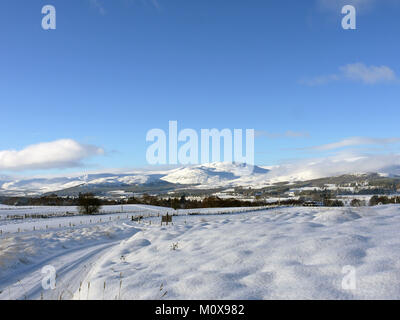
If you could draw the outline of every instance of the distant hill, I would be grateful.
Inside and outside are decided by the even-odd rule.
[[[399,168],[394,168],[393,173],[355,173],[326,176],[317,171],[313,171],[311,167],[306,167],[302,170],[298,168],[292,172],[286,168],[278,167],[265,167],[255,166],[250,168],[242,164],[230,163],[212,163],[208,164],[193,166],[161,171],[147,171],[143,170],[130,173],[119,174],[111,173],[89,174],[70,177],[14,179],[6,176],[0,177],[0,196],[30,196],[53,193],[61,195],[75,195],[81,192],[92,192],[98,194],[104,194],[115,192],[141,193],[145,192],[154,193],[162,193],[171,191],[188,189],[193,190],[219,190],[231,188],[273,189],[281,188],[285,190],[296,187],[322,187],[326,185],[342,186],[349,185],[359,188],[369,183],[377,186],[382,185],[396,191],[396,184],[400,178],[395,173]]]

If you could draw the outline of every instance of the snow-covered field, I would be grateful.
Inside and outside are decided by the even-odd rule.
[[[133,217],[142,216],[146,218],[167,214],[172,215],[185,215],[198,214],[206,215],[210,214],[239,213],[263,209],[262,207],[258,208],[218,208],[196,209],[184,209],[174,210],[170,208],[159,207],[148,205],[113,205],[109,206],[103,206],[99,214],[94,216],[87,216],[79,214],[77,207],[73,206],[29,206],[31,207],[0,206],[0,236],[4,234],[46,230],[62,229],[62,228],[86,225],[90,225],[124,219],[130,219]]]
[[[133,222],[121,215],[119,219],[104,220],[70,227],[56,227],[61,218],[45,219],[46,223],[57,221],[54,229],[5,234],[0,237],[0,299],[223,299],[400,299],[400,206],[388,206],[356,208],[275,208],[268,210],[220,215],[218,210],[209,210],[208,215],[185,215],[184,211],[174,218],[173,225],[160,226],[160,217],[148,217],[140,223]],[[42,267],[52,265],[57,272],[56,289],[47,291],[42,288]],[[350,277],[356,288],[342,287]],[[153,212],[160,212],[165,209],[152,207]],[[67,217],[74,220],[81,217]]]
[[[20,216],[37,214],[50,215],[63,215],[67,213],[78,214],[78,210],[76,206],[12,206],[0,205],[0,220],[6,218],[7,216],[20,215]],[[108,206],[102,206],[100,213],[104,214],[111,213],[135,213],[140,212],[144,210],[160,210],[160,207],[154,208],[152,206],[142,205],[112,205]]]

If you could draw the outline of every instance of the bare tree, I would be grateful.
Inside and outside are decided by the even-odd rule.
[[[90,193],[86,193],[88,194],[81,194],[79,195],[78,204],[79,212],[82,214],[92,215],[97,213],[100,211],[101,207],[101,201],[92,194]]]

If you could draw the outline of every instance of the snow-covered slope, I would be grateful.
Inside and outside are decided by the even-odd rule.
[[[301,164],[288,164],[270,167],[256,166],[252,167],[234,163],[215,163],[177,168],[169,170],[149,171],[143,170],[130,173],[117,173],[89,174],[72,177],[13,179],[9,177],[0,177],[0,194],[10,195],[19,193],[36,194],[52,192],[79,186],[95,187],[99,186],[116,187],[166,182],[179,185],[192,185],[198,188],[231,187],[240,186],[258,188],[281,182],[304,181],[347,174],[357,174],[377,172],[384,176],[392,176],[400,173],[400,166],[387,166],[383,165],[372,167],[362,159],[346,159],[335,162],[331,160],[327,161],[316,160],[305,161]],[[373,171],[370,169],[378,169]]]
[[[49,230],[41,230],[2,235],[0,243],[0,299],[41,299],[42,293],[44,299],[122,299],[342,299],[400,299],[400,240],[398,233],[400,226],[400,207],[396,205],[359,208],[283,208],[240,214],[188,216],[174,217],[174,225],[160,226],[160,217],[148,218],[138,224],[127,219],[114,219],[110,221],[103,216],[103,222]],[[53,265],[57,272],[57,285],[55,290],[43,290],[41,269],[46,265]],[[60,218],[51,219],[57,224]]]
[[[198,184],[204,187],[237,185],[241,185],[242,179],[255,179],[265,177],[269,170],[254,166],[252,167],[241,164],[231,163],[213,163],[202,165],[177,169],[172,171],[161,179],[171,183],[186,184]]]
[[[66,178],[54,178],[50,179],[36,179],[16,180],[2,183],[0,190],[12,192],[25,191],[30,191],[40,193],[44,193],[62,189],[65,189],[81,185],[85,182],[80,179]]]
[[[240,185],[244,183],[251,183],[251,179],[265,180],[265,176],[270,170],[256,166],[250,167],[242,164],[222,163],[213,163],[210,164],[179,168],[166,171],[151,172],[145,171],[138,171],[133,173],[121,174],[103,173],[105,174],[90,174],[74,177],[43,178],[10,180],[0,182],[0,193],[7,193],[9,194],[21,192],[32,193],[43,193],[57,191],[79,186],[120,186],[141,185],[149,183],[168,182],[176,184],[191,185],[198,185],[205,188],[220,186]]]
[[[157,181],[163,176],[162,174],[144,173],[135,173],[133,174],[93,174],[74,177],[45,178],[23,179],[11,180],[0,182],[0,194],[3,193],[10,194],[22,192],[28,193],[39,194],[63,190],[79,186],[114,186],[139,185]]]

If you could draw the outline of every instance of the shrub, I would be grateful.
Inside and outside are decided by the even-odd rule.
[[[370,207],[371,206],[382,205],[392,203],[390,199],[386,196],[372,196],[369,202]]]
[[[90,215],[95,214],[99,212],[101,208],[101,203],[100,199],[96,198],[95,198],[93,194],[88,193],[86,194],[81,194],[79,195],[78,204],[78,208],[80,213],[82,214],[86,214]]]
[[[361,200],[357,199],[353,199],[350,204],[352,207],[361,207],[363,204]]]
[[[323,203],[324,206],[329,207],[343,207],[344,205],[344,203],[343,202],[339,200],[335,200],[325,199]]]

